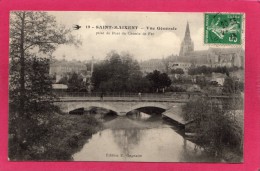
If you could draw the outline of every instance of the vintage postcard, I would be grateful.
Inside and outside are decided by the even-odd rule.
[[[10,11],[9,78],[9,132],[8,155],[9,161],[87,161],[166,162],[240,163],[244,162],[244,103],[245,67],[245,13],[225,12],[109,12],[74,11]]]

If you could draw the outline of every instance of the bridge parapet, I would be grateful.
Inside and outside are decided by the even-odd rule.
[[[94,92],[90,93],[86,92],[55,92],[58,97],[93,97],[100,98],[100,97],[102,93],[103,97],[114,97],[118,98],[119,97],[123,98],[132,97],[139,97],[138,93],[114,93],[112,92],[108,93]],[[141,97],[144,98],[185,98],[185,97],[187,98],[191,96],[201,96],[202,94],[203,93],[195,92],[196,93],[190,92],[176,92],[172,93],[141,93]]]
[[[129,98],[129,99],[133,98],[134,99],[140,99],[138,98],[145,99],[159,99],[163,98],[178,99],[188,99],[194,97],[202,97],[207,98],[224,99],[233,98],[237,98],[241,97],[239,95],[235,96],[230,94],[219,95],[215,95],[198,92],[181,92],[161,93],[142,93],[140,98],[138,95],[138,93],[108,93],[94,92],[90,93],[86,92],[55,92],[55,94],[59,97],[63,98],[82,97],[87,97],[99,99],[102,93],[103,97],[111,99],[119,99],[117,98],[125,99]]]

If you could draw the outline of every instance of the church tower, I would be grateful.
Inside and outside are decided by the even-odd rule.
[[[191,39],[190,34],[189,23],[187,22],[185,34],[184,38],[181,44],[181,46],[179,56],[185,56],[189,53],[194,51],[194,44],[192,40]]]

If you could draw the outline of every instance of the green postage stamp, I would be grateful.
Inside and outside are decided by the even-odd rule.
[[[229,45],[227,44],[234,45],[239,45],[242,43],[243,19],[243,14],[234,13],[236,14],[228,13],[205,13],[204,18],[204,43],[207,44],[224,44]]]

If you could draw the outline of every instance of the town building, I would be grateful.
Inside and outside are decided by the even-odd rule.
[[[64,55],[62,60],[57,60],[55,59],[51,61],[50,66],[49,73],[50,75],[53,79],[53,86],[52,84],[53,89],[58,91],[60,90],[64,90],[68,88],[68,86],[63,83],[64,78],[66,78],[68,80],[73,73],[77,73],[79,78],[81,78],[84,84],[86,84],[86,90],[90,92],[93,88],[91,81],[94,65],[94,57],[91,58],[93,59],[86,61],[79,61],[75,60],[69,61],[65,60],[65,56]]]
[[[214,73],[213,71],[212,76],[210,82],[213,83],[215,82],[216,83],[221,86],[225,85],[224,84],[224,83],[226,76],[225,74],[218,73]]]
[[[179,68],[183,69],[186,74],[190,67],[192,67],[205,66],[214,68],[215,67],[236,67],[243,68],[244,66],[244,50],[241,48],[210,48],[207,50],[194,51],[194,44],[191,38],[190,32],[189,23],[187,23],[184,38],[181,44],[179,55],[180,56],[171,56],[169,62],[168,66],[170,70],[173,69]]]
[[[85,64],[80,61],[72,60],[73,61],[68,61],[64,59],[62,60],[52,60],[50,64],[50,68],[49,73],[51,76],[55,76],[56,78],[56,82],[58,82],[61,78],[65,76],[69,73],[74,73],[74,72],[78,74],[82,71],[87,71],[87,67],[86,64]]]
[[[143,61],[139,63],[141,71],[145,74],[153,72],[155,70],[157,70],[161,72],[166,72],[166,66],[163,61],[162,59],[151,59],[149,60]]]
[[[144,74],[157,70],[162,72],[166,72],[170,73],[170,71],[174,69],[181,68],[187,75],[189,68],[194,67],[205,66],[214,68],[217,67],[225,67],[229,68],[233,67],[244,68],[244,55],[245,53],[243,49],[238,47],[230,48],[210,48],[206,50],[194,50],[194,43],[191,36],[190,31],[190,26],[188,22],[187,23],[186,28],[183,40],[180,48],[179,55],[172,55],[164,59],[151,59],[146,61],[140,62],[140,66],[141,70]]]

